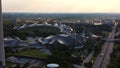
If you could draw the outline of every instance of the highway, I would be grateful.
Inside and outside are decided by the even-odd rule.
[[[92,67],[93,68],[107,68],[108,63],[109,65],[110,59],[110,54],[112,53],[114,42],[108,42],[109,38],[110,39],[114,39],[116,29],[116,25],[114,25],[112,31],[111,33],[110,31],[108,38],[107,37],[108,40],[106,40],[102,47],[102,48],[95,61]],[[102,54],[104,55],[101,55]]]

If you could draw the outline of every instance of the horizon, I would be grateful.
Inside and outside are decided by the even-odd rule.
[[[71,12],[2,12],[5,13],[27,13],[40,14],[120,14],[120,13],[109,13],[105,12],[107,13],[103,12],[90,12],[92,13],[86,12],[75,12],[77,13],[73,12],[75,13]]]

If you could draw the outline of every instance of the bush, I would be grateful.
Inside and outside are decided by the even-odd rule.
[[[89,68],[93,67],[92,66],[92,62],[88,62],[90,63],[85,63],[84,65]]]

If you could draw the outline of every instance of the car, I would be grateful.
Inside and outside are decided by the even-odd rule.
[[[100,54],[101,58],[104,54],[102,53]]]

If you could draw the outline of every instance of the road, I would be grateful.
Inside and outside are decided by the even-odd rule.
[[[116,27],[116,25],[114,25],[114,26],[111,33],[110,32],[108,38],[103,45],[101,50],[96,59],[92,67],[93,68],[107,68],[108,63],[109,65],[110,59],[110,54],[112,53],[114,42],[108,42],[109,39],[114,39],[116,29],[115,31]],[[103,56],[100,54],[103,53]]]
[[[118,30],[116,34],[117,37],[120,33],[120,28],[118,28]]]
[[[90,62],[90,61],[93,56],[95,51],[92,51],[83,61],[82,65],[81,66],[74,64],[73,63],[74,68],[85,68],[87,67],[84,67],[84,63],[86,63]]]
[[[94,51],[93,51],[83,60],[83,64],[86,63],[90,62],[90,61],[94,54]]]

